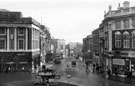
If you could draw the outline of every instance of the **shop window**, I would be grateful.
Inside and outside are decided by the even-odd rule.
[[[135,48],[135,31],[133,31],[132,34],[132,48]]]
[[[18,39],[18,48],[19,50],[23,50],[24,48],[24,39]]]
[[[2,38],[0,40],[0,49],[6,49],[6,40]]]
[[[121,48],[121,33],[119,32],[115,32],[115,48]]]
[[[124,47],[125,48],[129,48],[130,46],[130,38],[129,40],[130,36],[129,33],[127,31],[123,33],[123,41],[124,45],[123,43]]]

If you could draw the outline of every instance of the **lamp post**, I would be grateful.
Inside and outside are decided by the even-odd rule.
[[[68,81],[68,86],[70,86],[70,83],[71,75],[67,75]]]

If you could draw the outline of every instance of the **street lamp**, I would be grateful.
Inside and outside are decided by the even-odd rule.
[[[70,83],[71,75],[67,75],[68,81],[68,85],[70,86]]]

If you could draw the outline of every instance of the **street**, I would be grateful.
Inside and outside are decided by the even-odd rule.
[[[75,84],[79,86],[134,86],[134,84],[129,84],[121,82],[114,81],[112,80],[108,80],[104,78],[99,74],[90,72],[88,75],[85,71],[85,66],[84,62],[81,62],[77,61],[77,66],[75,67],[71,67],[71,62],[71,61],[76,59],[73,58],[65,58],[64,60],[63,58],[61,64],[53,64],[53,68],[57,70],[57,73],[61,75],[61,78],[59,79],[54,80],[54,81],[59,82],[64,82],[72,84]],[[39,85],[34,85],[35,82],[38,81],[35,77],[35,74],[28,73],[22,72],[20,73],[13,72],[9,73],[5,74],[6,73],[0,74],[0,86],[37,86]],[[67,68],[67,64],[70,64],[69,70],[68,68]],[[67,78],[67,76],[69,76],[70,74],[71,78]]]
[[[68,82],[67,75],[71,75],[70,83],[76,84],[80,86],[135,86],[133,85],[121,82],[114,81],[110,80],[108,80],[104,78],[99,74],[93,73],[86,74],[85,69],[84,63],[82,62],[80,66],[79,63],[77,63],[77,67],[72,67],[68,70],[66,70],[67,66],[66,68],[67,64],[71,64],[71,61],[75,58],[65,58],[67,59],[63,59],[61,64],[60,65],[58,64],[59,65],[54,65],[54,68],[56,68],[58,72],[61,76],[61,79],[57,81],[59,81]]]

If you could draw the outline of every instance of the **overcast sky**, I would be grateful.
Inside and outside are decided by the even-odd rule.
[[[44,25],[46,25],[49,29],[52,37],[63,39],[65,39],[67,43],[68,42],[82,42],[82,39],[88,35],[90,35],[93,30],[99,27],[99,25],[104,18],[104,10],[108,11],[108,6],[111,5],[113,10],[116,10],[118,6],[118,3],[120,3],[122,7],[125,0],[0,0],[0,8],[3,9],[7,9],[11,11],[20,11],[22,12],[24,17],[32,17]],[[130,6],[135,6],[135,0],[127,0],[130,2]]]

